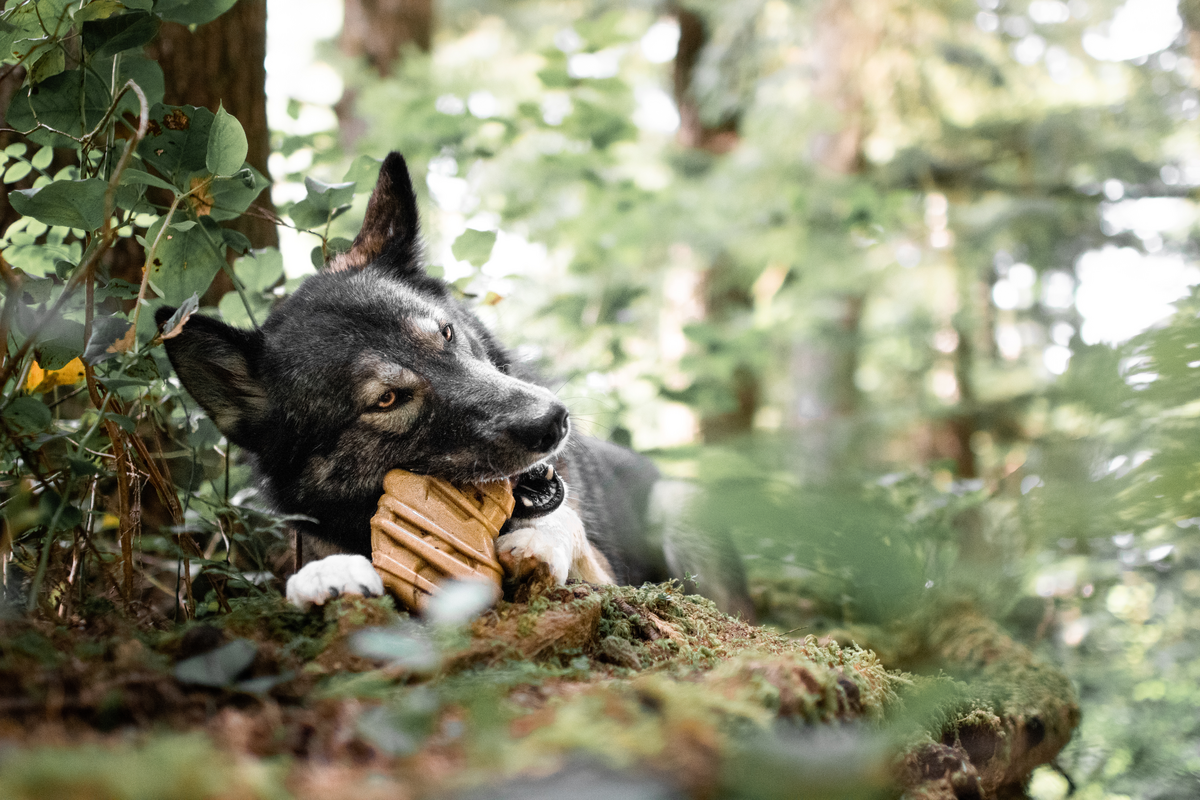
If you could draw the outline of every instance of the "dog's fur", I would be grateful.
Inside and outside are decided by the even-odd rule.
[[[668,578],[668,559],[647,523],[658,472],[648,459],[597,439],[570,435],[567,408],[517,364],[443,281],[430,277],[422,268],[416,200],[404,158],[393,152],[384,162],[360,232],[352,248],[278,304],[260,329],[240,330],[196,314],[165,346],[179,379],[225,436],[252,456],[264,497],[277,511],[311,517],[317,522],[300,524],[302,532],[342,552],[371,556],[369,522],[381,494],[384,473],[396,467],[461,483],[505,480],[543,462],[552,464],[571,490],[564,506],[540,519],[509,522],[497,546],[507,570],[518,575],[543,565],[559,583],[571,576],[597,582],[640,583]],[[682,548],[666,543],[678,578],[707,564],[726,577],[700,584],[731,609],[750,614],[738,560],[679,557]],[[171,313],[170,308],[158,311],[160,325]],[[307,593],[319,598],[320,585]]]

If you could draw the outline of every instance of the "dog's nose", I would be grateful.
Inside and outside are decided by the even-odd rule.
[[[549,452],[556,448],[567,436],[569,429],[569,415],[565,406],[556,403],[548,414],[527,424],[513,427],[509,432],[521,445],[534,452]]]

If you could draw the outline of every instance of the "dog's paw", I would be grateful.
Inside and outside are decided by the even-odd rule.
[[[286,599],[306,612],[313,605],[323,605],[327,601],[346,594],[353,594],[368,597],[382,596],[384,589],[382,580],[368,559],[360,555],[336,554],[308,564],[287,580]]]
[[[547,575],[557,586],[566,583],[571,562],[573,549],[571,535],[564,531],[557,513],[532,521],[529,526],[516,529],[499,537],[496,542],[497,556],[508,577],[521,581],[532,577],[539,578]]]

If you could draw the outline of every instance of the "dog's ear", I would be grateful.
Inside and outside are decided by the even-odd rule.
[[[403,272],[419,270],[418,212],[416,199],[406,162],[399,153],[393,151],[386,158],[381,167],[377,183],[369,200],[363,225],[350,250],[334,258],[327,267],[327,271],[354,270],[378,262],[387,268]]]
[[[193,315],[176,335],[165,341],[167,353],[173,367],[184,387],[200,405],[221,432],[232,442],[248,450],[255,450],[256,432],[268,414],[269,400],[264,386],[256,374],[256,366],[262,347],[262,334],[257,330],[249,331],[233,328],[209,317]],[[169,307],[157,309],[155,318],[160,328],[175,311]]]

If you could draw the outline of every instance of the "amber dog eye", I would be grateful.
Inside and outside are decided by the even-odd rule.
[[[413,399],[414,395],[413,391],[408,389],[389,389],[380,395],[371,410],[376,411],[386,411],[404,405]]]
[[[454,337],[454,332],[452,326],[448,323],[441,329],[441,333],[447,342],[451,342]]]

